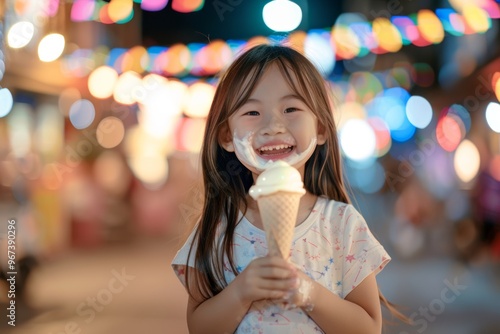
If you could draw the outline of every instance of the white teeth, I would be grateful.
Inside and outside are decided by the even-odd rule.
[[[261,151],[266,151],[279,150],[287,148],[292,148],[292,146],[291,145],[281,144],[282,145],[268,146],[260,148]]]

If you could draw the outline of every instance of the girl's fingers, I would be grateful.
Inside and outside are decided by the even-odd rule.
[[[296,287],[296,282],[298,281],[294,278],[289,278],[287,279],[278,280],[268,279],[263,279],[258,282],[258,288],[264,290],[271,290],[287,291]]]
[[[264,278],[273,279],[285,279],[290,278],[295,276],[294,272],[286,268],[274,267],[261,267],[259,271],[259,276]]]

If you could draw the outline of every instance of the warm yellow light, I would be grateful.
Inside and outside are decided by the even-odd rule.
[[[457,175],[462,182],[467,183],[471,181],[477,174],[479,170],[480,164],[480,155],[478,150],[476,146],[469,140],[465,139],[458,147],[455,153],[454,160],[454,167]]]
[[[118,78],[118,74],[115,69],[108,66],[101,66],[96,69],[89,75],[88,82],[88,87],[91,94],[95,97],[100,99],[104,99],[108,98],[113,94],[114,88]]]
[[[122,158],[121,154],[114,150],[106,150],[97,157],[93,166],[93,170],[95,178],[99,185],[111,193],[117,195],[124,195],[128,188],[131,176],[128,168]]]
[[[177,119],[181,115],[184,98],[184,91],[181,89],[186,85],[175,80],[163,81],[165,82],[158,82],[158,86],[153,86],[147,92],[139,105],[140,111],[138,114],[138,122],[144,130],[148,134],[158,138],[164,137],[165,135],[172,134],[177,123]]]
[[[143,155],[145,156],[133,157],[128,159],[128,163],[134,175],[142,182],[146,184],[154,187],[159,186],[165,182],[167,178],[168,174],[168,165],[167,158],[163,156],[159,155]]]
[[[334,113],[337,126],[339,130],[343,127],[346,122],[352,119],[366,119],[366,111],[363,105],[357,102],[347,102],[342,104],[338,108],[338,112]]]
[[[489,17],[487,12],[481,8],[477,6],[471,5],[466,5],[463,9],[463,14],[464,18],[467,23],[475,33],[483,33],[487,31],[491,26],[491,20]]]
[[[135,46],[123,55],[123,59],[121,67],[122,67],[122,72],[133,71],[139,73],[143,73],[147,67],[149,62],[149,56],[146,49],[142,46]]]
[[[340,25],[336,25],[332,30],[331,38],[336,48],[337,55],[341,58],[346,59],[351,59],[357,56],[360,52],[361,44],[357,35],[353,32],[351,28],[346,26]]]
[[[154,73],[150,73],[142,78],[141,85],[136,91],[134,95],[135,100],[140,103],[147,103],[148,98],[150,98],[151,94],[154,94],[155,90],[159,89],[163,85],[168,85],[168,79],[164,77]]]
[[[54,33],[45,36],[40,42],[38,48],[38,55],[40,60],[44,62],[50,62],[55,60],[59,58],[62,54],[64,50],[65,46],[65,38],[60,34]]]
[[[107,148],[113,148],[119,145],[122,141],[124,137],[125,131],[124,125],[122,121],[118,118],[113,116],[109,116],[101,120],[97,127],[96,134],[97,140],[102,147]]]
[[[139,74],[132,71],[127,71],[119,76],[114,88],[113,95],[114,99],[118,102],[125,105],[133,105],[136,101],[135,95],[141,91],[141,87],[142,79]]]
[[[169,75],[178,75],[184,72],[187,68],[191,60],[191,54],[187,46],[180,44],[174,44],[166,51],[165,56],[166,61],[164,67],[164,71]]]
[[[112,0],[109,4],[107,11],[108,11],[109,18],[115,22],[128,18],[132,12],[133,8],[133,0]]]
[[[188,91],[188,95],[186,101],[184,112],[188,117],[202,118],[207,116],[215,93],[215,88],[211,85],[207,83],[201,82],[197,82],[190,86]]]
[[[171,136],[166,134],[161,138],[155,137],[147,133],[141,125],[134,125],[127,129],[124,140],[124,150],[128,158],[129,157],[138,157],[144,155],[154,155],[159,154],[165,156],[170,155],[174,149],[174,142]]]
[[[379,47],[388,52],[396,52],[400,50],[402,46],[402,39],[401,35],[397,29],[388,19],[384,18],[376,18],[373,22],[373,32],[376,38],[379,43]]]
[[[420,10],[417,14],[417,26],[423,38],[428,41],[434,44],[440,43],[444,38],[444,29],[442,24],[438,17],[430,10]]]

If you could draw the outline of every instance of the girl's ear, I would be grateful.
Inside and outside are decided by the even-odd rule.
[[[231,133],[229,127],[227,123],[225,123],[225,124],[221,126],[218,139],[219,143],[225,150],[229,152],[233,152],[235,151]]]
[[[325,144],[327,138],[325,125],[324,127],[318,120],[317,133],[317,145],[321,145]]]

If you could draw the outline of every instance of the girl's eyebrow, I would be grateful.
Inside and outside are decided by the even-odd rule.
[[[293,94],[288,94],[280,98],[280,102],[281,101],[292,99],[303,100],[299,95]],[[262,103],[262,101],[256,98],[250,98],[246,100],[244,104],[251,103]]]

